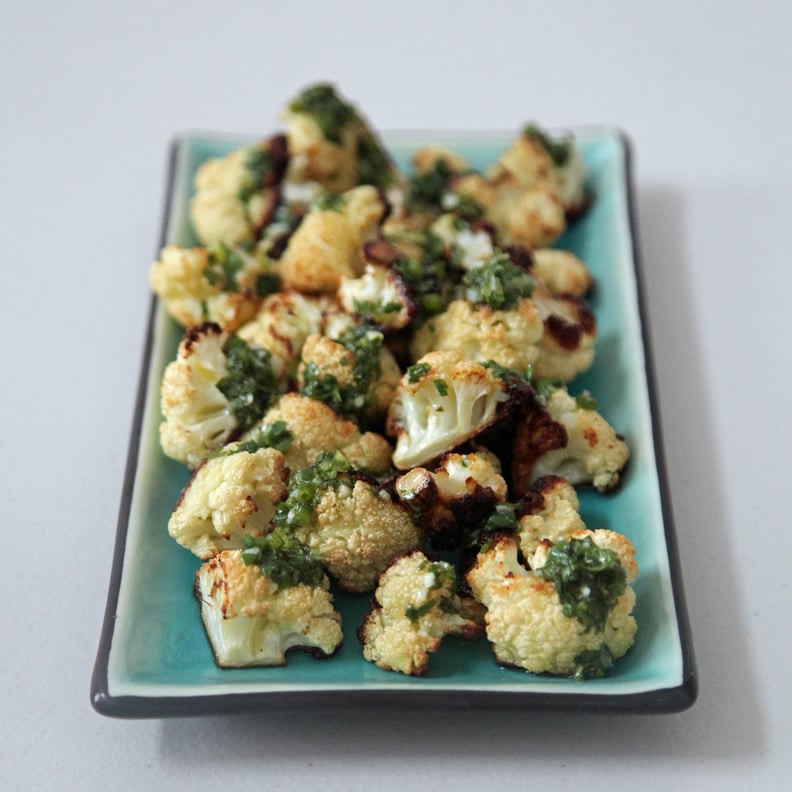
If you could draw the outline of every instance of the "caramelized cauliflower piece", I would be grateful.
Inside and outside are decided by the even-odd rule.
[[[162,299],[169,314],[186,328],[207,321],[217,322],[224,330],[233,331],[254,315],[261,301],[259,296],[260,286],[268,275],[266,263],[239,247],[219,244],[210,250],[202,247],[184,248],[174,245],[166,245],[149,271],[152,290]]]
[[[224,445],[258,420],[276,396],[276,383],[266,350],[252,350],[241,338],[224,332],[216,323],[204,323],[187,330],[178,350],[177,358],[166,367],[161,386],[161,408],[164,419],[160,426],[160,443],[165,454],[194,468],[214,449]]]
[[[452,549],[461,545],[466,531],[480,523],[494,508],[496,504],[505,502],[507,494],[507,484],[500,471],[500,464],[496,456],[485,450],[480,450],[469,454],[448,453],[443,456],[434,470],[416,467],[396,479],[396,492],[400,499],[418,515],[422,529],[437,549]]]
[[[287,393],[261,418],[261,424],[273,424],[282,420],[292,437],[292,442],[284,452],[287,466],[293,471],[313,465],[322,452],[341,451],[354,468],[376,476],[384,476],[390,471],[391,445],[383,436],[374,432],[362,432],[354,422],[344,419],[323,403],[296,393]]]
[[[197,170],[195,180],[195,193],[190,204],[190,216],[194,230],[202,244],[209,246],[219,243],[232,244],[255,241],[261,231],[273,217],[279,201],[277,185],[283,177],[288,159],[285,139],[279,134],[256,145],[241,147],[224,156],[207,160]]]
[[[624,655],[633,644],[637,624],[631,613],[636,599],[619,552],[629,542],[625,539],[615,551],[599,547],[597,532],[583,531],[580,535],[551,544],[547,542],[536,556],[534,569],[530,571],[519,563],[517,541],[513,536],[501,536],[484,546],[466,579],[474,595],[486,608],[486,632],[499,663],[522,668],[532,672],[585,678],[604,675],[613,662]]]
[[[485,304],[474,304],[465,300],[456,300],[450,303],[446,311],[425,323],[416,331],[410,346],[410,355],[414,361],[434,350],[452,352],[467,360],[480,361],[493,360],[505,367],[518,371],[525,371],[539,359],[539,344],[543,337],[544,327],[541,316],[535,304],[529,298],[520,300],[514,308],[496,311]]]
[[[320,335],[309,336],[304,346],[298,374],[299,393],[327,403],[334,411],[357,419],[382,417],[386,413],[401,375],[401,371],[391,352],[383,345],[384,337],[381,331],[370,326],[363,326],[348,329],[336,340]]]
[[[291,237],[280,261],[279,271],[286,287],[310,294],[335,293],[345,277],[352,278],[361,276],[364,269],[362,250],[364,243],[375,235],[386,213],[386,205],[377,189],[370,186],[360,186],[339,195],[327,195],[316,202]]]
[[[268,350],[271,354],[272,367],[279,381],[285,384],[295,376],[304,343],[309,336],[322,331],[327,314],[337,310],[334,303],[327,298],[304,296],[295,290],[277,292],[265,298],[255,316],[239,328],[238,335],[253,347]]]
[[[338,294],[342,306],[349,314],[356,314],[370,321],[387,332],[402,329],[408,325],[415,314],[416,309],[408,288],[404,281],[398,274],[388,267],[370,264],[366,264],[363,274],[357,278],[342,278]]]
[[[365,659],[384,669],[419,676],[428,674],[429,654],[438,651],[445,635],[459,635],[468,640],[480,637],[483,631],[481,624],[460,614],[462,602],[456,591],[456,580],[453,566],[447,562],[430,560],[419,550],[398,559],[381,575],[375,594],[375,600],[358,631]]]
[[[503,417],[510,399],[506,383],[488,368],[476,362],[463,360],[457,352],[431,352],[421,358],[402,378],[390,406],[386,429],[389,435],[396,438],[396,447],[393,456],[393,465],[403,470],[422,465],[461,444],[472,439]]]
[[[342,589],[354,592],[370,591],[374,588],[379,577],[395,557],[417,548],[421,538],[408,510],[393,500],[387,490],[376,481],[352,469],[342,453],[321,453],[314,466],[297,471],[290,479],[288,497],[277,506],[275,524],[289,530],[304,544],[313,550]]]
[[[578,497],[572,485],[565,479],[558,476],[548,475],[536,480],[523,498],[522,511],[519,522],[520,549],[526,557],[532,555],[543,540],[556,541],[586,528],[579,512],[580,505]]]
[[[525,493],[531,484],[546,475],[557,475],[567,479],[574,486],[591,483],[599,492],[610,492],[619,485],[621,474],[629,458],[629,448],[624,440],[596,409],[591,397],[585,394],[576,398],[571,396],[565,388],[559,387],[524,410],[516,425],[512,469],[512,486],[517,496]]]
[[[593,284],[592,276],[584,262],[572,253],[566,250],[549,248],[543,248],[532,251],[532,271],[552,295],[569,294],[579,297],[585,296],[591,288]]]
[[[200,603],[202,617],[218,666],[223,668],[254,666],[278,666],[286,664],[286,652],[295,648],[309,651],[319,658],[335,653],[343,639],[340,614],[335,610],[328,579],[317,562],[311,561],[305,553],[296,553],[285,543],[270,549],[273,542],[263,543],[267,559],[280,562],[281,572],[275,575],[262,571],[266,568],[256,563],[246,563],[244,552],[239,550],[224,551],[204,563],[195,574],[195,593]]]
[[[377,137],[355,107],[343,99],[331,84],[317,84],[307,88],[289,104],[285,117],[289,150],[291,154],[290,177],[302,181],[315,181],[331,192],[341,192],[360,184],[368,184],[383,189],[399,179],[399,174]]]
[[[267,533],[277,503],[286,497],[289,472],[281,452],[272,448],[262,447],[251,452],[239,444],[232,444],[199,466],[181,494],[168,524],[169,535],[204,561],[222,550],[239,549],[243,548],[245,534],[256,536]]]

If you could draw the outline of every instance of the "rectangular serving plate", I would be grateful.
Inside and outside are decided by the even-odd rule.
[[[121,504],[106,612],[91,688],[91,703],[100,714],[117,717],[168,717],[293,707],[352,706],[569,709],[653,713],[679,711],[692,705],[697,695],[697,680],[661,448],[659,422],[643,308],[632,202],[630,145],[623,133],[610,127],[573,131],[588,167],[593,206],[557,243],[585,259],[598,283],[590,301],[598,320],[598,344],[594,368],[574,382],[573,393],[588,387],[597,398],[603,415],[627,438],[632,454],[622,487],[610,496],[581,490],[581,513],[589,528],[609,528],[629,536],[636,548],[640,574],[636,582],[638,632],[635,645],[605,678],[579,682],[499,667],[486,640],[468,644],[449,638],[431,659],[428,677],[417,678],[384,671],[364,661],[354,632],[368,608],[369,596],[338,594],[336,601],[344,619],[345,640],[337,655],[322,661],[300,653],[291,653],[284,668],[219,669],[215,664],[191,587],[199,561],[169,538],[166,522],[189,473],[183,466],[164,457],[158,445],[159,390],[163,369],[174,358],[182,332],[153,298]],[[187,133],[177,138],[171,146],[167,200],[161,243],[196,244],[187,215],[195,171],[200,163],[251,141],[247,138]],[[445,145],[464,155],[476,169],[484,169],[510,141],[511,135],[476,133],[397,133],[383,136],[398,165],[408,170],[411,151],[423,145]]]

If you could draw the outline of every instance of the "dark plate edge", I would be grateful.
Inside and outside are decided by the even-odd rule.
[[[695,703],[698,695],[698,679],[692,637],[681,572],[681,564],[673,514],[663,438],[652,343],[647,319],[645,278],[640,248],[634,184],[634,149],[632,141],[623,129],[618,131],[624,151],[626,190],[629,228],[631,237],[634,268],[636,276],[637,296],[645,361],[645,371],[649,398],[653,437],[667,552],[683,662],[682,683],[678,689],[679,700],[685,704],[679,709],[687,709]]]
[[[108,668],[124,561],[129,519],[136,475],[138,466],[142,426],[147,396],[147,388],[151,365],[157,298],[152,294],[149,302],[146,334],[144,340],[138,385],[117,522],[114,550],[105,611],[97,654],[91,679],[90,692],[91,704],[97,712],[107,715],[123,716],[112,703],[117,700],[109,694]],[[157,254],[165,243],[170,219],[178,150],[180,142],[178,136],[169,143],[167,158],[162,215]]]
[[[285,706],[295,710],[329,707],[342,710],[392,706],[397,699],[399,705],[419,709],[532,709],[538,711],[588,711],[593,713],[662,714],[684,711],[694,704],[698,694],[698,681],[667,478],[651,342],[645,306],[645,287],[639,245],[634,184],[634,151],[632,141],[622,129],[608,127],[619,137],[624,157],[624,185],[645,365],[654,446],[669,567],[683,662],[682,681],[680,686],[633,694],[615,695],[496,692],[492,691],[382,690],[330,691],[221,694],[204,696],[114,696],[109,693],[108,665],[123,566],[129,517],[139,456],[140,439],[151,360],[157,299],[151,297],[139,382],[121,498],[106,609],[90,689],[90,703],[98,713],[109,717],[135,719],[231,714]],[[170,142],[165,189],[165,203],[159,239],[160,248],[165,244],[170,217],[177,158],[181,135]]]

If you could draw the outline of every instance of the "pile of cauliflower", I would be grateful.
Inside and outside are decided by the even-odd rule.
[[[284,111],[285,131],[200,165],[189,213],[199,246],[166,245],[149,272],[152,288],[185,334],[162,379],[160,440],[163,452],[192,471],[168,523],[169,535],[201,560],[194,588],[218,666],[281,665],[294,648],[325,658],[336,651],[345,637],[333,593],[345,590],[372,598],[365,621],[354,627],[365,659],[384,669],[411,675],[427,675],[429,659],[447,635],[490,642],[498,662],[530,671],[583,678],[602,675],[634,643],[635,551],[628,538],[607,530],[589,530],[581,519],[575,487],[590,486],[605,494],[619,486],[630,453],[624,439],[602,416],[591,393],[571,394],[569,384],[593,365],[597,336],[596,319],[585,298],[594,283],[584,261],[552,245],[587,208],[586,171],[573,138],[554,138],[529,124],[486,172],[477,172],[458,153],[434,147],[414,152],[412,173],[401,173],[367,120],[329,84],[308,87]]]

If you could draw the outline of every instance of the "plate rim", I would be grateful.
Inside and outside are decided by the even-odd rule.
[[[158,301],[156,295],[150,295],[138,384],[120,500],[106,605],[90,687],[90,703],[98,714],[118,718],[159,718],[225,714],[255,711],[274,706],[297,709],[393,707],[395,697],[401,705],[416,709],[489,709],[576,710],[604,713],[662,714],[690,709],[698,697],[698,678],[668,478],[651,335],[647,322],[645,274],[639,241],[634,176],[634,145],[629,135],[619,127],[608,125],[587,125],[567,128],[576,135],[611,135],[620,146],[623,164],[622,175],[627,224],[625,229],[630,247],[643,357],[665,546],[681,655],[681,680],[679,685],[629,693],[550,692],[458,689],[342,688],[331,690],[312,690],[237,692],[189,695],[115,695],[110,692],[108,676],[110,653],[115,632],[115,620],[124,568],[130,514],[140,456],[141,437],[151,369]],[[251,139],[247,136],[231,133],[189,130],[175,134],[168,145],[164,195],[157,251],[166,245],[174,206],[173,195],[181,147],[193,139],[232,143]],[[447,141],[471,139],[493,141],[514,133],[492,130],[399,130],[381,134],[388,139],[398,138],[403,144],[415,144],[433,137]]]

